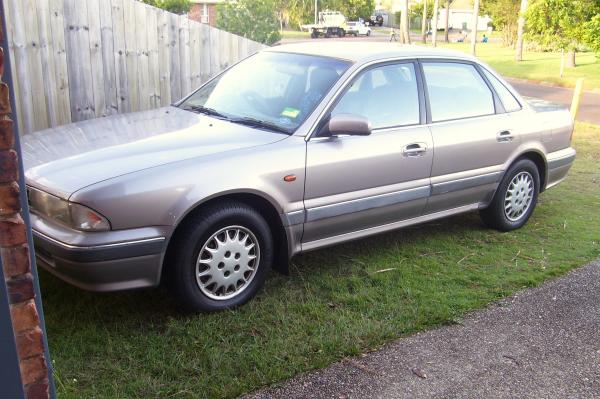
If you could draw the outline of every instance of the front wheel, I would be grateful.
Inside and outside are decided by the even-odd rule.
[[[177,232],[173,246],[169,251],[167,281],[170,290],[183,306],[192,311],[215,311],[239,306],[253,297],[263,285],[268,271],[272,264],[274,248],[272,236],[268,224],[258,212],[245,204],[232,201],[228,201],[212,206],[188,218]]]
[[[512,165],[506,173],[499,186],[492,201],[488,207],[480,211],[481,218],[486,225],[501,231],[509,231],[517,229],[523,226],[528,220],[534,211],[540,189],[540,180],[538,168],[534,162],[528,159],[521,159]]]

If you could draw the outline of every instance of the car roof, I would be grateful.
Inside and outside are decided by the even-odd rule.
[[[380,59],[395,58],[416,58],[420,57],[429,58],[447,58],[460,59],[472,61],[476,58],[461,52],[451,50],[412,45],[405,45],[396,43],[384,42],[364,42],[320,41],[316,38],[314,41],[280,45],[269,48],[262,51],[297,53],[302,54],[331,57],[348,60],[354,62],[366,62]]]

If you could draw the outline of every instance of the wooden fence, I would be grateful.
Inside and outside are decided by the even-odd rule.
[[[143,110],[167,105],[183,97],[209,78],[230,65],[263,48],[261,44],[229,33],[147,5],[135,0],[8,0],[8,14],[9,42],[20,132],[28,133],[67,123],[124,112]]]

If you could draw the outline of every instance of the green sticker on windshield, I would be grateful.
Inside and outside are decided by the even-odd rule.
[[[292,118],[296,118],[299,115],[300,111],[300,110],[294,108],[288,107],[287,107],[282,111],[281,116]]]

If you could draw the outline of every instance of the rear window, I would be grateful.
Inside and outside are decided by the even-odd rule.
[[[440,121],[472,117],[495,114],[494,98],[492,92],[482,77],[473,65],[464,63],[448,62],[425,62],[423,67],[428,93],[432,117],[432,121]]]
[[[498,95],[503,105],[506,112],[512,112],[517,111],[521,109],[521,105],[519,103],[509,90],[505,87],[503,83],[498,80],[497,78],[484,68],[482,69],[486,77],[490,82]]]

